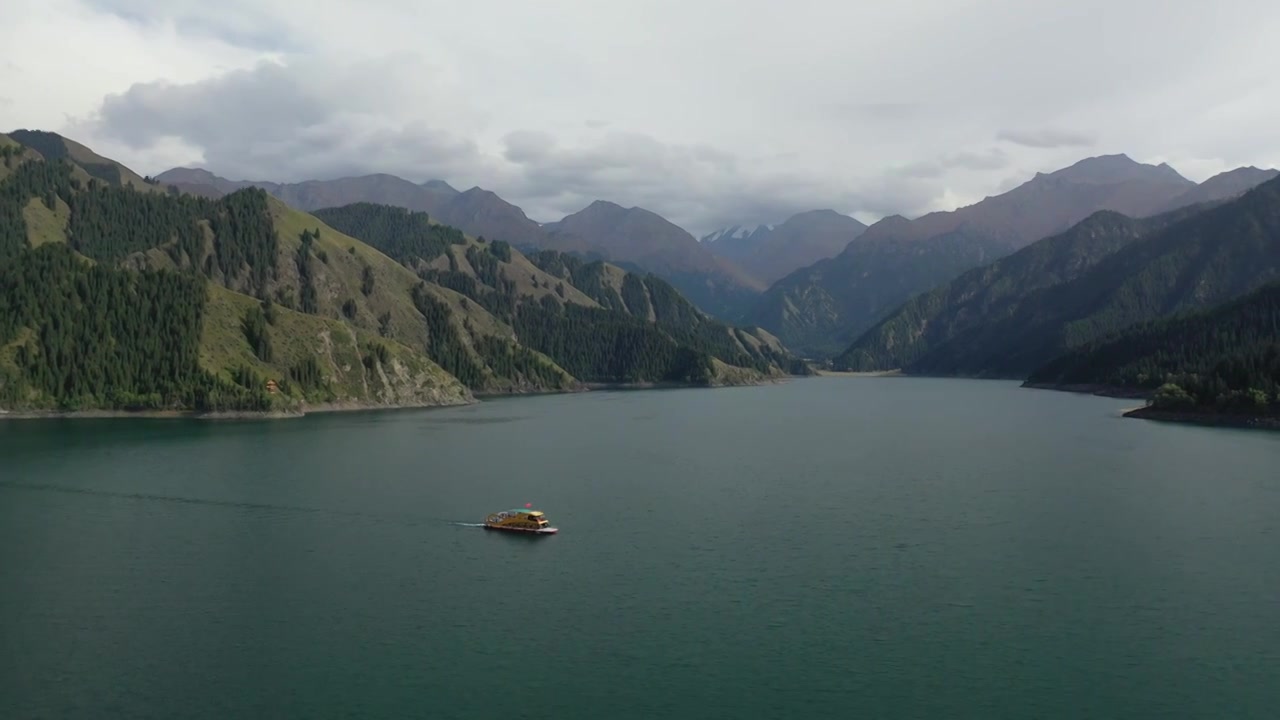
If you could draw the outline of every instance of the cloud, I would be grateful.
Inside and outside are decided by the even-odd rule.
[[[893,169],[890,173],[906,178],[940,178],[957,169],[981,171],[1001,170],[1008,167],[1010,160],[1006,153],[998,148],[991,148],[981,152],[964,151],[946,154],[933,160],[913,163]]]
[[[106,97],[96,118],[82,126],[87,135],[118,141],[138,151],[152,147],[159,138],[177,138],[189,146],[199,148],[209,169],[236,178],[296,181],[313,178],[379,172],[448,178],[479,170],[482,158],[476,141],[432,124],[430,117],[414,117],[403,109],[418,107],[411,95],[424,92],[437,100],[449,92],[446,86],[430,86],[430,69],[411,56],[399,55],[378,60],[336,67],[312,63],[288,65],[267,61],[248,68],[188,84],[162,82],[143,83]]]
[[[418,181],[440,177],[465,188],[475,184],[496,191],[540,221],[553,221],[602,198],[651,209],[694,231],[707,231],[723,224],[773,221],[817,206],[876,212],[927,207],[930,199],[926,184],[833,182],[704,143],[667,143],[649,134],[602,128],[569,144],[541,129],[506,132],[493,146],[483,146],[464,131],[475,124],[464,97],[446,82],[434,83],[430,66],[414,55],[404,54],[350,65],[265,61],[192,83],[148,82],[105,97],[97,116],[76,129],[153,165],[167,148],[186,165],[198,164],[230,178],[287,181],[387,172]],[[940,161],[958,167],[987,167],[999,152],[951,154]]]
[[[492,189],[544,221],[600,198],[647,207],[697,231],[723,224],[778,222],[791,212],[824,206],[856,215],[913,214],[994,193],[1003,183],[1064,167],[1090,154],[1123,152],[1140,161],[1166,161],[1192,178],[1210,168],[1280,164],[1280,144],[1268,121],[1280,111],[1280,78],[1271,71],[1271,40],[1280,30],[1280,5],[1264,0],[1231,0],[1209,16],[1187,0],[1080,0],[1066,9],[1004,0],[923,0],[913,3],[841,3],[834,0],[710,0],[612,4],[578,0],[489,0],[422,6],[409,0],[221,0],[215,7],[198,0],[14,0],[0,29],[0,86],[13,102],[0,113],[4,125],[62,130],[150,175],[177,164],[202,164],[227,176],[282,180],[382,172]]]
[[[1091,147],[1097,143],[1097,136],[1092,133],[1064,130],[1045,129],[1037,130],[1001,130],[997,135],[997,139],[1015,144],[1033,148]]]

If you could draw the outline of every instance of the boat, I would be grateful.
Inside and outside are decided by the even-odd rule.
[[[537,510],[519,509],[491,513],[485,520],[484,525],[485,529],[508,531],[535,534],[555,534],[559,529],[550,526],[543,513]]]

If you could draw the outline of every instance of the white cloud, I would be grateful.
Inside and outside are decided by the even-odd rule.
[[[491,0],[429,5],[404,1],[221,0],[216,6],[194,0],[15,0],[0,31],[0,86],[10,104],[0,104],[0,125],[64,130],[148,174],[198,160],[227,175],[283,180],[379,171],[491,188],[545,221],[599,198],[651,208],[697,231],[728,223],[778,222],[788,212],[827,206],[866,219],[893,212],[910,215],[994,194],[1011,180],[1068,165],[1084,155],[1122,152],[1142,161],[1166,161],[1193,179],[1240,164],[1280,165],[1280,141],[1269,126],[1280,111],[1280,80],[1274,75],[1270,40],[1280,31],[1280,6],[1264,0],[1227,0],[1210,14],[1191,2],[1081,0],[1057,5],[1001,0],[930,0],[914,3],[849,3],[832,0],[659,0],[630,4],[567,0]]]
[[[1088,147],[1097,143],[1096,133],[1077,131],[1049,128],[1043,128],[1032,130],[1018,130],[1012,129],[1000,131],[997,135],[997,139],[1028,147],[1035,148]]]

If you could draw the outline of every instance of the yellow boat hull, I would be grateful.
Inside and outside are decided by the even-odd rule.
[[[558,533],[558,528],[550,527],[540,511],[530,511],[515,510],[495,513],[487,517],[483,525],[485,529],[543,535]]]

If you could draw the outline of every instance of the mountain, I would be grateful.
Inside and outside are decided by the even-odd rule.
[[[1006,253],[1006,248],[994,242],[957,233],[913,242],[884,242],[868,243],[856,238],[841,254],[796,271],[773,284],[743,318],[743,322],[764,328],[777,336],[789,347],[807,356],[828,357],[839,352],[887,312],[921,290],[943,283],[967,269],[984,264]]]
[[[1205,311],[1174,318],[1136,324],[1106,342],[1087,343],[1054,359],[1032,372],[1025,385],[1034,387],[1087,388],[1112,392],[1136,391],[1152,395],[1150,407],[1136,412],[1136,416],[1177,419],[1188,414],[1199,420],[1227,417],[1280,420],[1280,282],[1273,282],[1238,299]]]
[[[416,271],[425,280],[453,289],[503,317],[510,317],[521,341],[561,362],[577,376],[593,381],[640,381],[670,378],[641,377],[629,379],[644,352],[607,361],[612,370],[603,373],[590,365],[590,354],[614,354],[622,336],[640,332],[656,335],[651,341],[675,349],[681,345],[704,352],[723,364],[753,369],[763,374],[777,374],[784,369],[805,372],[776,339],[761,331],[730,328],[703,313],[655,274],[630,273],[608,264],[544,249],[527,257],[503,241],[478,241],[459,256],[455,240],[458,230],[433,224],[426,215],[388,206],[358,204],[316,211],[318,217],[376,247]],[[576,324],[598,326],[581,336],[561,331],[561,326]],[[654,333],[645,324],[652,324],[662,333]],[[559,328],[548,336],[547,326]]]
[[[1088,158],[1053,173],[1041,173],[1010,191],[953,211],[930,213],[914,220],[892,215],[872,225],[837,256],[796,271],[774,284],[743,320],[769,330],[790,347],[807,354],[824,355],[837,353],[913,295],[943,284],[968,269],[989,263],[1037,240],[1061,232],[1101,209],[1138,217],[1155,214],[1196,186],[1167,165],[1139,164],[1123,154]]]
[[[100,181],[145,192],[164,192],[163,188],[154,180],[142,177],[118,162],[101,156],[84,146],[55,133],[36,130],[20,129],[7,134],[10,139],[48,161],[65,160],[73,164],[74,169],[81,178],[94,178]]]
[[[1022,378],[1058,355],[1104,338],[1137,323],[1206,308],[1232,300],[1280,277],[1280,181],[1277,177],[1235,199],[1182,210],[1143,222],[1114,216],[1094,216],[1069,233],[1040,242],[988,273],[974,273],[910,305],[861,339],[841,359],[846,366],[868,369],[899,363],[908,373]],[[1056,268],[1057,278],[1035,266]]]
[[[1099,211],[1065,232],[1037,242],[987,265],[974,268],[933,290],[916,295],[875,325],[832,361],[834,367],[842,370],[871,371],[906,368],[922,355],[973,328],[1015,314],[1023,300],[1036,291],[1075,279],[1121,248],[1204,208],[1198,206],[1145,219],[1134,219],[1113,211]]]
[[[487,242],[396,208],[360,206],[332,220],[377,240],[399,259],[255,188],[241,188],[214,199],[137,183],[130,172],[89,174],[76,157],[103,166],[97,156],[61,154],[45,133],[37,142],[57,157],[48,161],[38,149],[0,140],[0,278],[0,407],[11,409],[96,408],[294,411],[318,405],[361,406],[437,405],[471,401],[473,393],[572,390],[587,382],[676,382],[703,385],[750,382],[784,374],[793,359],[774,339],[711,322],[665,284],[602,265],[638,308],[641,297],[666,313],[661,321],[604,307],[569,278],[547,274],[505,243]]]
[[[766,287],[730,261],[713,254],[686,231],[654,213],[638,207],[626,208],[607,201],[595,201],[585,209],[542,227],[548,233],[540,247],[634,265],[664,278],[695,304],[717,318],[733,317]]]
[[[1168,209],[1173,209],[1203,203],[1230,199],[1238,196],[1258,185],[1280,175],[1280,170],[1272,169],[1260,169],[1250,165],[1221,173],[1207,179],[1198,185],[1190,189],[1170,202]]]
[[[774,226],[761,225],[749,231],[739,227],[728,228],[704,237],[700,241],[714,253],[734,262],[755,278],[770,284],[798,269],[838,254],[854,239],[867,229],[866,225],[854,219],[831,210],[815,210],[794,215],[780,225]]]
[[[637,209],[632,220],[622,223],[619,231],[590,208],[548,226],[538,225],[519,208],[492,192],[477,187],[460,193],[443,181],[433,180],[419,185],[391,175],[374,175],[288,184],[260,181],[230,181],[201,169],[176,168],[157,175],[159,183],[176,186],[180,191],[213,198],[248,187],[259,187],[289,205],[307,211],[359,203],[383,204],[428,213],[433,220],[456,227],[471,236],[504,241],[522,249],[555,249],[655,273],[673,283],[699,307],[723,319],[736,319],[758,296],[766,285],[701,247],[691,235],[653,213]],[[560,228],[557,238],[552,236],[553,229]]]
[[[248,187],[258,187],[291,206],[308,212],[326,208],[361,203],[389,205],[427,213],[436,221],[455,227],[472,236],[503,240],[518,246],[540,246],[545,234],[540,225],[527,217],[520,208],[504,200],[494,193],[477,187],[461,193],[443,180],[432,180],[419,184],[389,174],[376,174],[327,180],[313,180],[297,183],[228,180],[202,169],[175,168],[159,174],[156,179],[162,184],[175,186],[181,191],[214,198]]]
[[[540,225],[527,217],[520,208],[504,200],[493,192],[477,188],[472,188],[452,197],[448,205],[438,208],[431,216],[437,220],[461,229],[471,235],[494,240],[503,240],[519,247],[542,246],[546,233]],[[393,205],[397,203],[383,203]]]
[[[729,246],[755,248],[759,243],[757,237],[763,239],[775,226],[764,224],[760,224],[753,229],[737,225],[721,229],[702,237],[698,240],[710,248],[715,252],[725,249]],[[721,241],[725,241],[723,245],[716,247]]]
[[[321,181],[313,180],[297,183],[281,183],[262,181],[228,180],[203,169],[195,168],[175,168],[159,174],[155,180],[164,185],[174,185],[181,191],[214,199],[245,188],[254,187],[262,189],[291,207],[306,211],[358,202],[375,202],[405,207],[409,209],[436,213],[459,194],[445,183],[419,185],[393,175],[375,174]]]
[[[1014,249],[1064,230],[1098,210],[1111,210],[1134,217],[1151,215],[1167,208],[1171,201],[1196,186],[1165,163],[1157,166],[1139,163],[1122,154],[1086,158],[1068,167],[1048,174],[1038,173],[1030,180],[1005,193],[953,211],[930,213],[911,221],[896,219],[875,223],[862,237],[867,242],[886,240],[910,241],[931,238],[951,233],[990,240]]]

